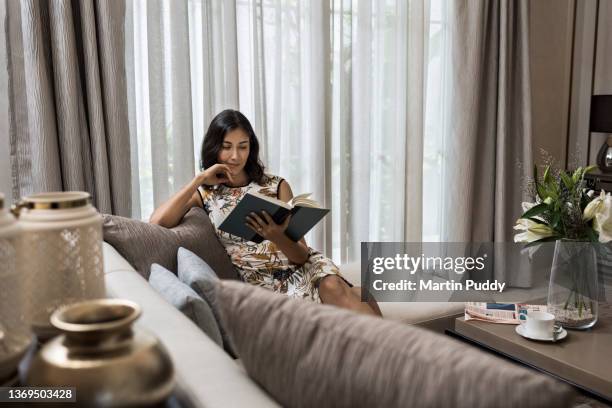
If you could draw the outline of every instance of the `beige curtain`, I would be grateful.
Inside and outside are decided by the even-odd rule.
[[[532,171],[529,57],[528,2],[524,0],[498,0],[480,1],[459,0],[451,2],[452,74],[450,104],[451,119],[449,137],[447,142],[448,156],[445,178],[446,182],[445,212],[447,216],[442,241],[487,242],[512,242],[512,226],[521,213],[521,202],[528,198],[524,190],[525,181]]]
[[[124,59],[124,1],[71,0],[57,0],[47,1],[23,0],[7,2],[7,49],[9,80],[9,93],[10,149],[14,198],[41,191],[82,190],[90,192],[96,207],[103,212],[129,216],[131,203],[129,134]]]

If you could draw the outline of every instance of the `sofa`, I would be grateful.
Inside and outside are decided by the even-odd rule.
[[[210,339],[189,319],[163,299],[120,253],[108,243],[104,242],[103,249],[105,280],[108,297],[131,299],[142,307],[143,313],[137,324],[155,334],[162,342],[170,354],[175,365],[177,380],[177,392],[197,407],[217,407],[240,406],[258,407],[279,406],[276,402],[250,378],[238,360],[234,360],[221,348]],[[407,324],[414,324],[431,330],[442,331],[451,325],[454,318],[463,312],[463,303],[381,303],[380,307],[385,318],[400,321]],[[341,273],[354,284],[360,284],[360,271],[359,264],[354,263],[340,266]]]

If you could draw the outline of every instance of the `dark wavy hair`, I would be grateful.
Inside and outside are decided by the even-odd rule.
[[[265,181],[264,167],[259,158],[259,143],[254,131],[248,119],[240,112],[236,110],[228,109],[221,112],[214,117],[210,124],[202,142],[200,164],[201,169],[205,170],[218,162],[218,155],[222,148],[224,138],[227,133],[236,129],[242,129],[249,136],[250,151],[244,169],[250,179],[251,180],[261,184]]]

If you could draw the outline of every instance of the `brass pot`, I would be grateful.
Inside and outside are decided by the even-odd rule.
[[[28,371],[26,382],[28,386],[53,386],[76,387],[77,406],[92,407],[147,406],[162,403],[173,391],[174,377],[173,365],[165,348],[153,335],[139,328],[135,329],[131,326],[141,313],[140,307],[135,303],[127,300],[111,299],[101,299],[76,303],[59,309],[51,317],[51,324],[64,333],[45,344],[35,357]]]

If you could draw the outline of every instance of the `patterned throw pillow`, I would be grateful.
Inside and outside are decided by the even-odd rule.
[[[211,222],[204,210],[196,207],[189,210],[179,225],[170,229],[149,223],[122,217],[110,215],[103,215],[103,226],[104,240],[113,246],[141,275],[147,279],[150,272],[151,264],[157,263],[172,271],[177,270],[177,251],[180,246],[188,248],[211,265],[221,279],[240,279],[223,247],[217,237]]]
[[[158,264],[153,264],[149,278],[150,285],[168,302],[178,309],[197,325],[200,329],[219,345],[222,347],[223,343],[218,324],[209,305],[194,291],[178,279],[176,275]]]
[[[205,261],[192,252],[182,247],[178,251],[177,259],[178,265],[178,279],[193,290],[209,304],[219,326],[224,347],[227,352],[234,357],[237,356],[229,338],[220,320],[216,295],[216,288],[220,281],[215,272]]]
[[[417,327],[359,314],[340,308],[292,299],[244,283],[224,281],[218,285],[217,298],[223,323],[231,338],[249,375],[283,406],[294,407],[566,407],[571,405],[573,393],[570,387],[555,380],[485,353],[473,347]]]

